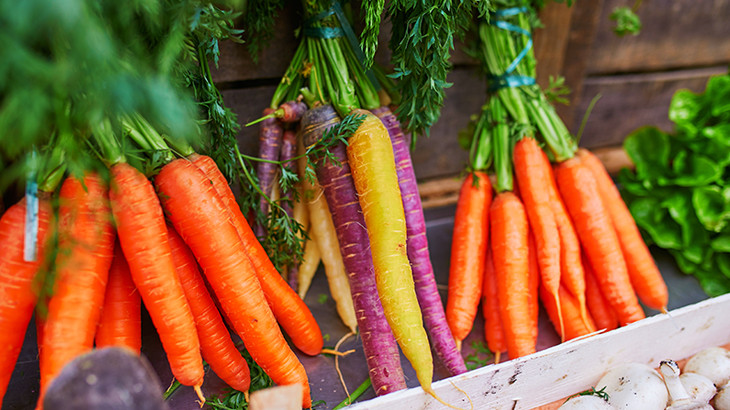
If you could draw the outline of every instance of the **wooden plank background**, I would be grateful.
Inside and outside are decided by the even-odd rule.
[[[535,31],[535,53],[538,59],[538,82],[546,86],[549,76],[564,76],[572,91],[569,105],[556,108],[572,133],[577,132],[591,99],[600,94],[600,99],[588,119],[580,146],[601,150],[618,167],[628,164],[619,151],[623,140],[630,132],[643,125],[654,125],[671,130],[667,112],[672,95],[682,87],[701,92],[709,76],[726,72],[730,61],[730,0],[643,0],[638,10],[643,26],[640,35],[620,37],[614,34],[610,14],[616,6],[633,6],[634,0],[575,1],[572,7],[550,1],[540,15],[545,26]],[[412,155],[425,206],[437,206],[454,202],[459,176],[465,165],[466,154],[457,144],[458,132],[466,127],[470,116],[478,112],[486,97],[486,85],[475,64],[461,49],[458,42],[452,60],[454,68],[447,79],[454,84],[447,91],[441,118],[431,129],[430,137],[420,137]],[[301,21],[296,1],[279,15],[275,37],[261,55],[256,65],[244,46],[228,42],[221,44],[221,59],[213,77],[223,91],[225,101],[237,113],[241,124],[259,117],[262,110],[266,106],[298,43],[293,33]],[[239,140],[243,152],[255,153],[258,141],[256,126],[241,129]],[[388,62],[387,37],[390,29],[386,21],[381,30],[381,47],[375,59],[384,63]]]

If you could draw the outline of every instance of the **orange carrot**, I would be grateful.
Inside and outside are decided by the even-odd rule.
[[[276,269],[241,212],[234,195],[224,177],[210,157],[194,154],[191,158],[196,166],[212,181],[214,189],[228,211],[229,219],[233,223],[254,268],[267,300],[276,318],[297,348],[308,355],[316,355],[321,351],[324,343],[320,328],[311,312],[304,302],[282,277]]]
[[[27,328],[33,315],[38,293],[35,280],[45,256],[46,244],[50,229],[53,212],[49,200],[50,194],[39,195],[38,228],[35,260],[27,262],[24,258],[24,249],[26,206],[26,199],[24,198],[6,210],[0,219],[0,248],[3,254],[0,260],[0,330],[0,375],[0,405],[7,389],[13,370],[22,347]]]
[[[250,384],[250,374],[248,365],[243,357],[232,341],[230,334],[207,289],[194,256],[183,240],[172,226],[168,225],[168,237],[177,273],[196,322],[202,354],[204,359],[215,373],[232,388],[244,392],[248,391]]]
[[[556,177],[558,188],[571,217],[586,255],[609,302],[617,314],[622,325],[644,318],[644,312],[639,304],[631,284],[620,244],[609,215],[601,198],[597,182],[591,170],[583,165],[576,156],[559,164],[556,169]]]
[[[530,281],[528,247],[528,236],[529,228],[525,208],[520,200],[513,192],[505,191],[496,196],[490,207],[491,248],[496,276],[501,316],[506,337],[508,356],[513,359],[535,352],[536,346],[536,338],[530,305]]]
[[[96,333],[95,341],[97,348],[108,346],[120,346],[127,347],[139,355],[141,348],[141,298],[132,279],[126,259],[118,243],[114,251],[114,256],[109,274],[102,311]]]
[[[459,351],[462,342],[471,331],[478,308],[484,274],[485,258],[489,237],[489,210],[492,199],[492,186],[486,174],[482,172],[475,172],[466,176],[462,183],[454,221],[454,226],[450,262],[448,293],[446,308],[446,318]]]
[[[200,399],[204,401],[200,388],[203,382],[204,372],[199,342],[194,320],[179,280],[175,272],[175,266],[172,258],[163,211],[153,186],[145,176],[133,167],[125,163],[119,163],[111,167],[112,181],[110,196],[112,211],[117,228],[120,245],[129,265],[132,277],[159,335],[173,374],[180,383],[194,388]]]
[[[482,296],[482,309],[484,320],[485,339],[489,350],[495,354],[495,363],[499,363],[501,353],[507,350],[505,333],[502,325],[501,314],[499,305],[497,285],[491,248],[489,245],[486,250]]]
[[[618,324],[618,320],[615,313],[603,295],[594,273],[586,258],[584,258],[584,265],[586,288],[586,303],[591,316],[594,320],[597,329],[611,330],[617,328]]]
[[[560,253],[561,275],[560,280],[577,300],[581,312],[581,316],[587,320],[587,314],[585,298],[585,283],[580,244],[576,231],[561,197],[558,191],[551,165],[546,154],[543,152],[540,156],[543,166],[549,172],[550,178],[548,187],[550,202],[557,226],[560,240]]]
[[[108,200],[108,190],[104,181],[94,173],[88,173],[81,179],[71,176],[64,181],[60,190],[58,227],[59,233],[59,248],[55,264],[57,270],[45,325],[40,361],[40,392],[39,407],[48,384],[58,375],[64,366],[78,356],[92,349],[103,302],[109,270],[113,259],[115,240]]]
[[[257,255],[246,250],[231,220],[229,208],[217,193],[210,179],[200,169],[187,159],[177,159],[165,165],[155,179],[163,205],[175,229],[191,249],[235,330],[241,338],[252,357],[277,384],[301,384],[304,390],[303,407],[311,407],[308,379],[304,368],[285,340],[266,299],[250,259],[256,259]],[[290,311],[295,312],[298,306],[292,305]],[[292,290],[285,282],[283,288]]]
[[[550,197],[551,175],[550,166],[543,161],[544,153],[533,138],[526,137],[519,140],[515,145],[513,154],[515,175],[519,185],[521,197],[528,216],[530,227],[534,235],[541,280],[546,289],[555,299],[556,306],[560,306],[558,290],[561,278],[561,249],[560,236]],[[558,309],[558,317],[562,316]]]
[[[665,282],[646,244],[643,240],[636,224],[614,183],[603,164],[594,154],[585,149],[579,149],[578,157],[582,163],[592,171],[597,183],[600,195],[609,214],[620,243],[623,254],[626,260],[628,272],[633,286],[640,300],[648,307],[665,312],[668,301],[668,290]]]
[[[564,285],[559,288],[562,317],[564,334],[560,335],[562,340],[570,340],[596,331],[595,323],[589,315],[585,321],[581,315],[580,307],[576,298],[567,290]],[[544,286],[540,286],[540,295],[543,305],[555,327],[556,331],[560,331],[558,323],[558,309],[552,296],[546,290]]]
[[[533,233],[528,231],[528,253],[529,275],[529,293],[528,297],[531,325],[533,332],[533,336],[537,341],[538,334],[539,300],[539,286],[541,282],[539,268],[537,260],[537,251]]]

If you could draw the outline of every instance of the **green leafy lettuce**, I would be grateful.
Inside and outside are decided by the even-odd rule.
[[[624,198],[647,242],[667,250],[675,259],[681,272],[696,276],[707,295],[714,296],[730,292],[730,167],[730,75],[719,75],[709,79],[704,92],[694,93],[688,90],[677,90],[670,104],[668,115],[675,129],[668,133],[653,127],[640,128],[628,136],[623,147],[635,165],[635,170],[623,169],[618,178]]]

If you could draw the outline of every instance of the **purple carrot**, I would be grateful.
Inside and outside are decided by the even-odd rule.
[[[438,290],[430,257],[426,232],[426,228],[420,196],[407,142],[397,119],[388,107],[382,107],[371,111],[379,117],[388,130],[393,147],[399,184],[406,218],[408,259],[411,263],[417,297],[421,308],[425,326],[431,338],[434,351],[452,376],[466,372],[466,367],[447,323],[443,306]]]
[[[301,101],[291,100],[281,104],[274,114],[281,121],[287,123],[292,123],[299,122],[304,114],[308,108],[306,104]]]
[[[296,174],[296,161],[293,160],[296,155],[297,145],[297,140],[296,131],[287,128],[283,133],[280,160],[285,168]],[[290,219],[292,217],[293,211],[292,202],[294,199],[291,188],[286,190],[282,192],[281,200],[281,206]],[[296,291],[298,288],[298,263],[296,260],[289,269],[288,274],[288,284]]]
[[[280,152],[282,143],[283,127],[282,123],[276,118],[267,118],[261,122],[259,134],[259,158],[266,160],[273,161],[279,160]],[[257,176],[259,180],[259,185],[264,195],[270,196],[271,194],[278,165],[269,162],[261,161],[257,165]],[[254,231],[257,237],[262,238],[266,235],[266,226],[257,222],[254,227]],[[261,196],[259,204],[260,211],[266,216],[269,210],[269,203],[267,198]],[[268,108],[263,111],[264,116],[274,113],[273,109]]]
[[[359,329],[370,376],[376,395],[382,395],[406,388],[405,379],[400,363],[399,351],[394,337],[386,319],[377,291],[369,239],[348,163],[345,145],[341,143],[329,148],[329,152],[338,160],[339,166],[332,161],[319,159],[316,165],[316,173],[331,212],[349,281]],[[336,112],[329,104],[309,110],[301,120],[305,146],[309,146],[318,141],[326,130],[340,122]]]

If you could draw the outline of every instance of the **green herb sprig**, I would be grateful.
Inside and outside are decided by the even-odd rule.
[[[436,2],[430,2],[411,0],[395,0],[390,3],[388,11],[392,26],[392,31],[389,46],[392,52],[393,76],[398,80],[397,89],[401,96],[401,102],[395,112],[407,131],[413,134],[412,146],[418,135],[428,135],[428,130],[439,118],[445,95],[445,89],[452,85],[446,79],[451,67],[450,59],[455,39],[463,35],[468,27],[475,12],[485,19],[492,2],[485,0],[470,1],[460,0],[444,0]]]

